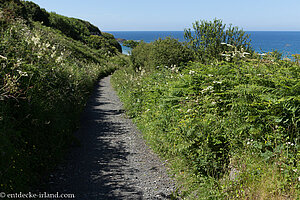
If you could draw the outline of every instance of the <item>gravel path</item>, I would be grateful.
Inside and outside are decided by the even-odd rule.
[[[98,200],[103,199],[107,200],[132,199],[136,200],[143,199],[170,199],[170,195],[175,189],[175,185],[168,176],[164,164],[145,144],[140,134],[133,123],[125,115],[122,110],[122,105],[110,84],[110,77],[106,77],[99,82],[93,95],[90,99],[81,120],[81,128],[76,132],[76,136],[82,145],[73,149],[64,164],[60,166],[55,174],[51,175],[50,182],[50,191],[69,194],[74,192],[76,199],[85,200]]]

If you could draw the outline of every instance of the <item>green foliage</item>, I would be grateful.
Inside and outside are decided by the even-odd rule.
[[[152,44],[146,43],[142,41],[142,42],[139,43],[139,45],[137,45],[137,47],[132,50],[132,55],[131,57],[133,65],[136,68],[140,68],[138,69],[145,68],[150,68],[150,63],[149,62],[151,61],[150,54],[152,50]],[[154,67],[152,66],[151,66],[152,69]]]
[[[109,55],[116,55],[118,53],[118,49],[113,45],[109,42],[112,41],[117,41],[115,40],[108,40],[103,37],[96,35],[92,35],[87,38],[86,37],[86,42],[88,46],[94,49],[95,49],[108,52]]]
[[[77,41],[54,29],[33,21],[39,12],[39,8],[30,3],[26,5],[25,14],[30,17],[26,18],[18,11],[24,11],[22,4],[18,1],[9,1],[1,10],[0,22],[1,26],[0,33],[0,60],[1,66],[0,79],[0,169],[1,191],[10,192],[23,192],[31,190],[36,186],[63,156],[65,151],[73,141],[72,133],[78,124],[79,115],[82,110],[95,82],[100,77],[112,72],[120,65],[126,65],[127,58],[121,58],[111,57],[106,50],[87,47],[82,41]],[[75,29],[81,35],[80,31],[88,31],[83,25],[75,25],[84,29]]]
[[[22,18],[26,20],[26,23],[35,22],[40,22],[44,25],[58,30],[63,34],[75,40],[81,41],[91,47],[100,50],[101,48],[101,52],[108,52],[112,55],[116,55],[118,52],[122,52],[121,45],[115,40],[114,36],[108,33],[101,33],[99,28],[86,21],[74,18],[67,17],[54,13],[48,13],[45,9],[41,9],[37,4],[27,1],[11,0],[9,1],[1,2],[1,7],[2,7],[6,17],[6,20],[17,18]]]
[[[159,39],[149,44],[141,42],[132,50],[132,61],[135,68],[139,68],[149,70],[156,68],[158,66],[168,66],[170,67],[175,65],[178,66],[184,64],[193,59],[193,52],[189,49],[182,43],[175,39],[168,37],[164,39]]]
[[[38,5],[32,2],[28,1],[24,1],[23,3],[25,7],[27,15],[28,18],[34,21],[38,21],[43,23],[44,25],[49,26],[50,24],[50,22],[49,17],[50,17],[49,13],[47,13],[45,9],[41,9]]]
[[[164,39],[159,39],[154,42],[153,43],[153,48],[151,53],[152,65],[155,66],[164,65],[169,66],[174,65],[178,66],[182,64],[184,64],[191,60],[192,60],[192,52],[185,46],[176,39],[175,39],[168,37]]]
[[[52,12],[51,14],[50,12],[50,26],[54,28],[59,30],[67,36],[72,38],[76,40],[81,40],[83,41],[85,36],[87,36],[91,35],[91,31],[92,33],[101,35],[101,34],[100,30],[87,22],[84,21],[79,19],[66,17]]]
[[[79,19],[66,17],[55,13],[50,13],[50,27],[57,29],[67,36],[85,43],[89,46],[96,49],[102,49],[102,51],[109,51],[111,55],[115,55],[119,52],[122,52],[122,49],[119,43],[115,40],[114,36],[108,33],[101,32],[98,28],[88,22]]]
[[[131,40],[127,40],[123,42],[123,45],[132,49],[136,47],[138,47],[136,46],[140,43],[137,41]]]
[[[232,25],[226,26],[226,24],[223,24],[222,20],[216,19],[213,21],[207,21],[203,20],[193,23],[193,29],[186,29],[184,34],[185,38],[188,42],[188,44],[192,49],[196,51],[200,60],[204,62],[211,59],[215,59],[222,60],[222,55],[226,51],[228,51],[228,45],[234,46],[234,47],[243,52],[244,50],[249,52],[252,51],[251,46],[249,40],[249,35],[242,30],[237,27],[233,27]]]
[[[5,16],[5,20],[9,21],[17,17],[22,17],[26,19],[27,19],[27,15],[26,10],[24,6],[20,0],[9,0],[7,1],[4,0],[0,1],[0,6],[1,10],[6,17]]]
[[[299,188],[299,137],[300,109],[299,66],[291,62],[280,61],[261,64],[259,60],[236,63],[220,62],[207,65],[196,63],[190,63],[185,69],[167,68],[155,70],[150,73],[135,72],[132,68],[116,72],[113,76],[113,82],[129,114],[136,122],[153,149],[172,162],[178,177],[183,177],[183,195],[196,198],[211,199],[265,199],[280,198],[286,196],[294,199],[300,194],[296,192]],[[269,184],[263,188],[264,183]]]
[[[102,36],[107,40],[110,45],[111,46],[115,47],[118,51],[118,52],[122,53],[122,48],[118,41],[115,39],[113,35],[105,32],[102,32]]]

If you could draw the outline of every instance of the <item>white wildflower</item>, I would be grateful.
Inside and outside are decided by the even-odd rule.
[[[201,91],[202,93],[210,90],[211,92],[213,88],[213,86],[208,86],[208,87],[204,89]]]
[[[213,77],[213,75],[212,74],[208,74],[209,77]]]
[[[17,71],[20,75],[21,76],[26,76],[27,77],[28,76],[27,72],[22,72],[21,70],[17,70]]]
[[[292,146],[296,145],[295,144],[290,142],[288,142],[285,144]]]
[[[222,56],[227,57],[231,56],[228,54],[219,54]]]
[[[213,83],[219,84],[223,83],[220,81],[213,81]]]
[[[196,71],[190,70],[189,73],[191,75],[193,75],[195,72]]]
[[[34,35],[31,39],[35,46],[36,45],[39,43],[40,39],[39,37],[34,37]]]
[[[58,63],[62,62],[63,58],[60,56],[61,57],[57,57],[56,62]]]
[[[0,55],[0,58],[6,60],[7,60],[7,57]]]
[[[46,48],[49,48],[50,47],[50,43],[48,42],[45,44]]]

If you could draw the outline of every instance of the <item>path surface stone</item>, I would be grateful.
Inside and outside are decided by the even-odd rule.
[[[135,200],[144,199],[170,199],[170,195],[175,189],[175,185],[166,172],[165,164],[149,149],[143,140],[141,134],[132,122],[127,118],[122,109],[122,104],[110,84],[110,75],[100,81],[88,102],[84,113],[81,120],[81,127],[75,134],[80,142],[79,146],[73,148],[64,163],[61,164],[53,175],[50,176],[49,184],[50,191],[69,194],[75,194],[76,199],[85,200],[98,200],[102,199],[107,200],[116,200],[131,199]]]

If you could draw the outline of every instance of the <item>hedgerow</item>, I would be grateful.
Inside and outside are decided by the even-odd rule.
[[[113,83],[119,94],[129,115],[137,124],[151,147],[162,156],[169,160],[178,180],[182,185],[178,194],[182,197],[194,199],[275,199],[286,198],[295,199],[299,198],[299,154],[299,131],[300,89],[299,80],[300,68],[297,62],[276,60],[270,54],[262,60],[254,57],[250,59],[243,58],[229,61],[213,61],[209,64],[203,64],[199,62],[192,62],[180,67],[162,65],[151,72],[137,71],[133,67],[117,71],[113,76]],[[139,53],[145,55],[142,48]],[[152,44],[142,44],[146,47]],[[138,50],[139,46],[132,51]]]

